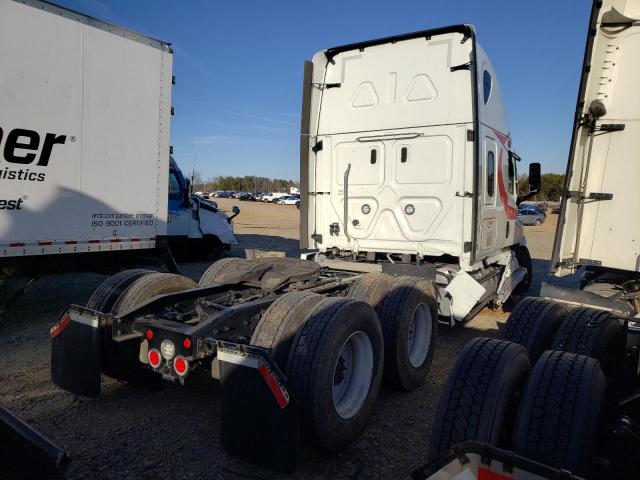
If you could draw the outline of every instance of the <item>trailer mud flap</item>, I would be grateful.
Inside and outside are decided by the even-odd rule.
[[[61,448],[53,443],[39,432],[24,422],[5,408],[0,406],[0,453],[0,464],[2,468],[2,478],[23,479],[41,478],[52,479],[63,478],[69,457]]]
[[[299,447],[299,405],[286,388],[283,375],[264,350],[256,347],[219,342],[217,352],[220,368],[222,397],[221,406],[221,432],[222,444],[227,452],[241,459],[283,472],[292,472],[296,466]]]
[[[98,396],[101,390],[101,358],[102,330],[97,312],[79,307],[73,307],[63,314],[59,322],[50,329],[51,343],[51,377],[53,382],[61,388],[75,394],[91,397]]]

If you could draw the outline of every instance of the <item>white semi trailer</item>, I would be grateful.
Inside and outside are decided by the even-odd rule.
[[[443,390],[432,433],[430,452],[431,464],[415,473],[414,478],[446,479],[451,478],[575,478],[572,474],[587,478],[637,479],[640,444],[640,248],[640,225],[633,213],[639,200],[640,164],[636,162],[640,151],[640,91],[637,87],[640,49],[640,0],[594,0],[588,32],[568,163],[551,264],[554,275],[579,274],[580,288],[568,288],[543,284],[541,296],[522,299],[512,312],[503,329],[502,339],[476,338],[461,352]]]
[[[453,324],[466,321],[488,303],[504,304],[514,289],[527,292],[532,266],[521,224],[517,218],[518,191],[517,163],[497,76],[487,55],[477,42],[472,26],[462,25],[342,46],[319,52],[305,66],[305,79],[301,152],[301,247],[310,249],[309,257],[337,268],[348,260],[362,267],[392,270],[434,277],[440,292],[439,313]],[[531,181],[539,184],[539,164],[534,164]]]
[[[155,249],[160,239],[191,240],[219,250],[235,242],[230,221],[214,204],[191,197],[188,183],[170,156],[170,136],[173,53],[169,44],[46,2],[0,0],[0,145],[0,275],[21,273],[35,275],[77,263],[80,257],[89,264],[113,262],[112,254]]]

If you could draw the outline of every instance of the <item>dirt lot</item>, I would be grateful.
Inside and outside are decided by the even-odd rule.
[[[417,391],[406,395],[383,387],[368,429],[346,450],[338,454],[328,454],[308,445],[303,446],[299,469],[294,476],[281,476],[234,459],[224,452],[219,441],[219,387],[205,375],[193,375],[186,387],[169,386],[159,391],[139,391],[125,384],[105,379],[101,397],[87,400],[54,388],[49,378],[49,347],[48,330],[64,307],[71,303],[83,304],[106,276],[94,274],[49,276],[39,281],[16,303],[9,309],[0,327],[0,402],[64,447],[73,456],[68,471],[68,478],[264,478],[322,479],[327,478],[408,478],[410,471],[427,460],[426,454],[434,412],[442,386],[456,355],[468,340],[478,335],[495,336],[506,317],[505,313],[485,310],[463,329],[440,328],[436,355],[425,385]],[[241,213],[235,223],[240,245],[232,250],[232,254],[241,256],[244,248],[284,250],[293,255],[298,247],[298,212],[295,207],[240,202]],[[548,265],[555,227],[555,215],[542,227],[527,227],[526,232],[535,262],[536,282],[531,290],[535,293]],[[201,262],[181,264],[184,273],[197,280],[208,264]],[[229,210],[233,202],[220,199],[219,206]]]

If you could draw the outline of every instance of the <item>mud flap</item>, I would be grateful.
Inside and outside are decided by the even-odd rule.
[[[69,459],[68,455],[59,447],[5,408],[0,406],[0,452],[0,460],[2,467],[2,478],[22,479],[41,478],[52,479],[63,478],[65,469]]]
[[[296,468],[299,446],[299,405],[286,388],[283,374],[268,356],[264,349],[251,346],[219,342],[217,353],[220,368],[222,397],[221,406],[221,436],[223,446],[227,452],[236,457],[262,466],[289,473]]]
[[[74,394],[91,397],[99,396],[101,388],[101,358],[102,330],[97,312],[80,307],[74,306],[64,313],[60,321],[50,329],[51,343],[51,378],[55,385]]]

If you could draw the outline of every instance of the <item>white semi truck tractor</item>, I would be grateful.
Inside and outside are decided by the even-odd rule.
[[[176,275],[134,269],[116,274],[98,288],[86,306],[70,306],[52,329],[52,381],[62,389],[89,397],[100,394],[100,373],[133,384],[166,381],[184,384],[196,369],[206,369],[221,385],[222,442],[228,453],[284,471],[295,468],[300,431],[323,449],[341,450],[365,428],[383,381],[397,390],[412,391],[423,386],[434,355],[439,314],[452,325],[463,322],[489,301],[504,302],[516,289],[525,291],[530,274],[530,260],[517,217],[517,156],[512,149],[496,76],[470,25],[458,25],[327,49],[305,64],[301,154],[303,258],[223,259],[211,265],[198,282]],[[533,167],[534,192],[540,165]]]
[[[301,149],[301,247],[310,249],[306,257],[336,268],[375,269],[429,277],[437,285],[440,316],[452,325],[465,322],[490,302],[501,305],[514,293],[526,292],[531,278],[531,261],[517,213],[518,196],[517,165],[519,158],[514,150],[497,76],[486,53],[476,42],[473,27],[462,25],[338,47],[319,52],[306,64]],[[539,164],[533,164],[532,191],[538,191]]]
[[[189,184],[171,157],[170,136],[173,52],[169,44],[46,2],[0,0],[0,137],[0,275],[23,275],[33,277],[52,272],[80,268],[109,268],[128,256],[150,254],[154,249],[168,242],[175,246],[175,254],[201,247],[217,254],[235,242],[231,220],[213,204],[191,195]]]
[[[416,472],[414,478],[450,479],[455,478],[546,478],[637,479],[640,448],[640,341],[640,225],[632,211],[640,202],[638,186],[640,179],[640,91],[636,84],[640,71],[640,0],[594,0],[589,25],[562,201],[551,262],[553,275],[578,274],[580,287],[568,288],[543,283],[541,296],[520,300],[502,329],[502,339],[476,338],[463,349],[444,387],[433,428],[429,456],[432,463]]]

